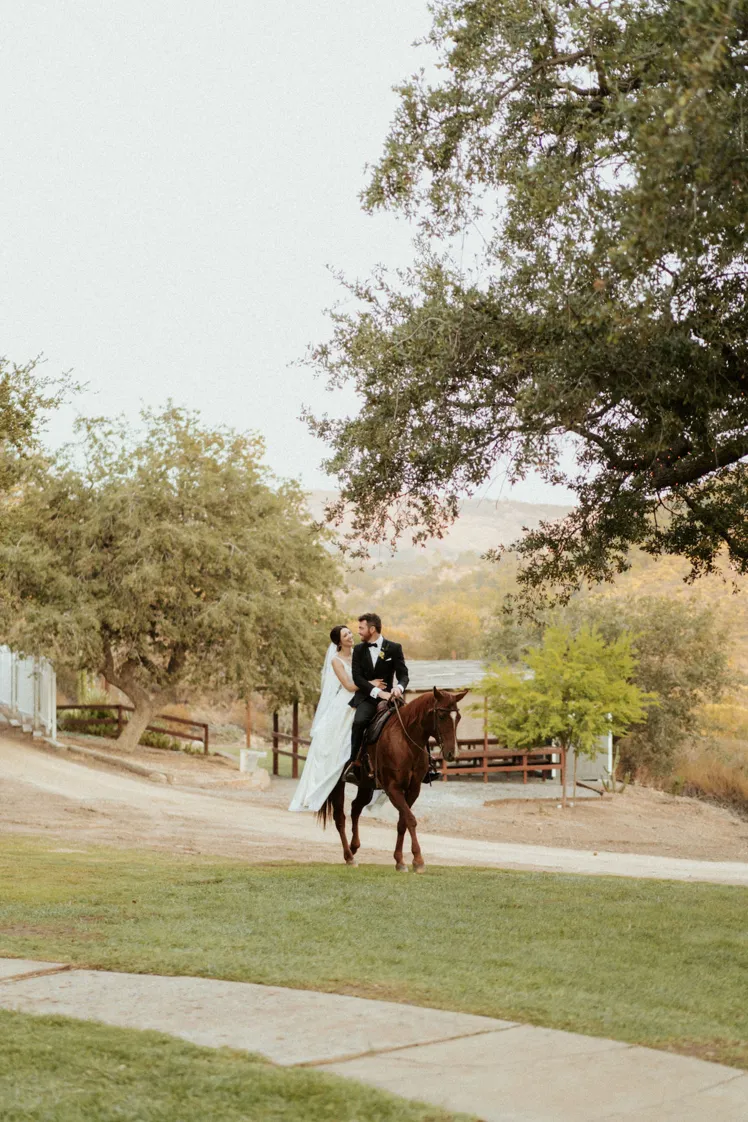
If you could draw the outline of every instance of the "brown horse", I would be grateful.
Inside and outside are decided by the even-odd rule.
[[[344,859],[347,865],[356,865],[355,855],[360,847],[358,826],[361,812],[370,802],[378,785],[382,788],[399,814],[396,845],[394,856],[397,871],[408,871],[403,859],[403,845],[406,829],[410,832],[414,871],[421,872],[425,866],[416,832],[417,821],[411,809],[419,795],[422,782],[428,770],[427,743],[431,737],[435,740],[446,760],[454,759],[456,748],[456,728],[461,718],[457,705],[468,691],[453,694],[433,687],[433,692],[421,695],[399,708],[389,719],[375,744],[369,746],[368,751],[375,779],[363,775],[357,778],[358,790],[351,807],[352,835],[350,845],[347,840],[344,803],[345,797],[345,780],[341,777],[317,815],[324,827],[329,815],[333,817],[342,842]]]

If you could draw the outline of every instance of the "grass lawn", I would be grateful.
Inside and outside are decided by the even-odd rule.
[[[275,1067],[256,1057],[226,1049],[200,1048],[159,1033],[126,1030],[57,1017],[37,1017],[0,1011],[0,1118],[5,1122],[149,1122],[207,1122],[379,1122],[450,1122],[460,1117],[430,1106],[422,1106],[342,1078],[304,1070]]]
[[[690,1053],[748,1068],[748,890],[742,888],[626,879],[430,867],[425,877],[399,876],[384,866],[249,866],[223,860],[120,851],[58,852],[36,839],[7,838],[0,841],[0,955],[36,958],[134,972],[207,976],[347,993],[490,1015]]]

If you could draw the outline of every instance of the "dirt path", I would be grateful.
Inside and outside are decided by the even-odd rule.
[[[312,816],[289,814],[285,809],[287,784],[279,807],[280,789],[267,796],[237,788],[235,773],[227,776],[228,787],[205,790],[156,783],[106,768],[93,767],[41,750],[20,737],[0,735],[0,831],[42,835],[56,841],[156,847],[170,851],[226,855],[254,862],[286,860],[340,862],[339,842],[335,831],[322,831]],[[470,812],[432,810],[419,832],[427,859],[439,863],[704,880],[748,884],[748,849],[742,839],[748,830],[741,820],[704,806],[705,817],[696,816],[696,833],[702,836],[717,824],[721,833],[711,862],[682,860],[683,855],[612,852],[598,842],[581,841],[582,848],[571,848],[574,815],[586,824],[588,838],[602,836],[586,812],[603,801],[594,800],[562,814],[553,805],[543,809],[558,830],[518,844],[520,828],[511,826],[511,820],[524,820],[525,826],[541,813],[535,805],[468,808]],[[392,825],[366,821],[362,858],[368,863],[390,863],[395,834]],[[489,827],[493,815],[510,838],[501,841]],[[558,848],[558,831],[567,830],[565,848]],[[457,819],[469,823],[470,831],[458,829]],[[633,821],[643,812],[633,804]],[[730,861],[724,860],[731,836]],[[606,821],[608,835],[615,820]]]

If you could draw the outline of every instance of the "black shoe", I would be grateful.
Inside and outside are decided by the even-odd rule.
[[[359,758],[350,760],[345,766],[341,777],[344,782],[349,782],[358,785],[362,774],[361,767],[361,762]]]

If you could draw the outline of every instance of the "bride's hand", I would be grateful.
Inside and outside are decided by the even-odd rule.
[[[373,686],[380,689],[384,689],[386,685],[385,681],[382,679],[375,679],[371,682]]]

